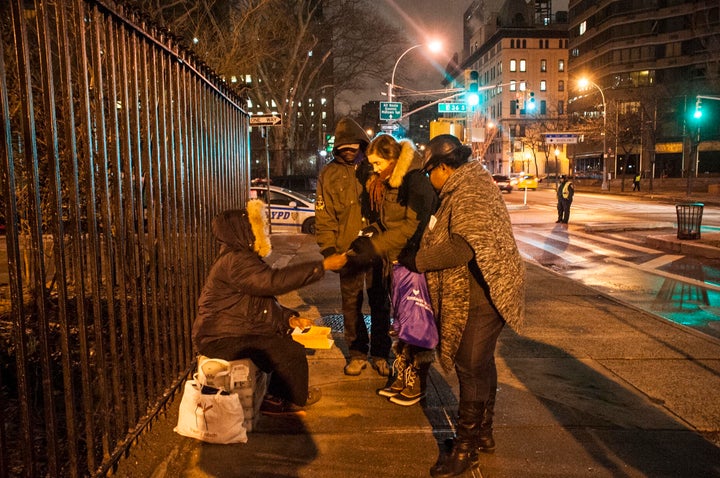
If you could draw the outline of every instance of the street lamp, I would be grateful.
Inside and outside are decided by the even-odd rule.
[[[586,78],[582,78],[577,82],[582,89],[590,85],[596,88],[601,94],[603,106],[603,140],[602,163],[603,170],[602,175],[602,181],[601,190],[609,190],[609,185],[607,179],[607,172],[606,155],[607,149],[606,140],[607,136],[606,121],[606,102],[603,90],[594,82]]]
[[[418,48],[425,46],[432,52],[439,52],[442,48],[442,44],[438,41],[434,41],[427,44],[418,44],[411,47],[406,50],[399,56],[394,65],[392,72],[391,81],[388,85],[388,101],[393,103],[393,91],[396,71],[399,63],[401,59],[411,51]]]

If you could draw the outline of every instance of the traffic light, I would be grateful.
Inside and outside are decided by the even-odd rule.
[[[465,79],[466,101],[470,106],[474,106],[479,104],[479,75],[478,71],[474,70],[465,70]]]
[[[536,105],[535,101],[534,92],[530,92],[529,94],[529,98],[527,101],[526,108],[529,112],[535,110]]]
[[[702,99],[697,97],[696,102],[695,111],[693,115],[695,117],[694,118],[698,119],[702,117]]]

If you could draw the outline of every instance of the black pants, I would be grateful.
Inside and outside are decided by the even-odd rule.
[[[568,223],[569,219],[570,212],[570,208],[572,201],[567,199],[562,198],[558,200],[557,206],[558,214],[558,221],[564,223]]]
[[[458,378],[460,387],[459,402],[487,402],[491,394],[497,387],[497,371],[494,356],[497,340],[504,326],[504,322],[495,311],[491,311],[480,314],[471,312],[455,357],[455,368]]]
[[[387,358],[391,347],[391,340],[389,334],[390,323],[389,282],[383,273],[383,268],[381,262],[366,271],[360,272],[340,272],[340,282],[343,314],[344,318],[344,335],[349,351],[350,359],[359,359],[366,358],[369,352],[374,357]],[[362,311],[364,293],[366,287],[371,314],[371,326],[369,335]]]
[[[304,346],[288,336],[275,335],[271,336],[250,335],[242,337],[230,337],[216,340],[203,347],[200,353],[211,358],[218,358],[230,361],[248,358],[252,360],[258,368],[267,373],[272,373],[268,387],[268,393],[301,406],[306,404],[308,393],[308,365]]]

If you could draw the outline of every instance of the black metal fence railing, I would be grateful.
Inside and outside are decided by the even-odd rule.
[[[5,230],[0,250],[0,322],[0,477],[103,476],[174,394],[193,363],[190,329],[200,288],[217,248],[210,237],[210,219],[222,209],[242,206],[248,197],[248,118],[241,101],[212,72],[167,34],[145,23],[141,14],[107,0],[7,0],[0,2],[0,218]]]

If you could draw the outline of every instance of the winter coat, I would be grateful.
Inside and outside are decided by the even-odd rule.
[[[297,316],[296,312],[281,305],[275,297],[312,283],[323,277],[324,269],[321,261],[286,266],[280,269],[274,269],[261,258],[270,253],[270,242],[267,232],[266,216],[264,206],[261,201],[249,201],[247,209],[225,211],[213,220],[213,232],[221,246],[220,253],[211,268],[199,300],[199,310],[192,329],[192,339],[197,351],[202,351],[203,347],[214,340],[230,337],[241,337],[250,335],[288,334],[290,317]]]
[[[323,255],[327,256],[336,252],[340,253],[345,252],[350,244],[369,223],[368,212],[364,208],[364,193],[363,185],[368,173],[369,164],[364,154],[368,141],[367,134],[356,122],[348,118],[344,118],[339,121],[335,131],[335,145],[334,152],[337,156],[338,147],[348,144],[360,144],[360,150],[353,164],[345,163],[338,157],[325,166],[319,174],[315,204],[316,240]]]
[[[470,245],[474,253],[474,259],[488,287],[492,304],[506,323],[517,330],[521,325],[525,314],[525,266],[515,242],[508,212],[500,193],[491,176],[478,161],[472,161],[461,166],[450,176],[440,192],[440,206],[423,235],[419,255],[425,248],[448,241],[450,234],[458,234]],[[468,318],[470,307],[470,281],[474,280],[467,264],[453,268],[426,272],[429,291],[440,329],[440,362],[446,370],[451,370]]]
[[[370,238],[375,250],[384,260],[386,264],[392,264],[406,246],[414,252],[418,249],[421,235],[438,203],[438,198],[427,176],[421,172],[422,159],[410,142],[401,140],[401,152],[393,171],[385,183],[386,187],[378,218],[373,225],[377,232]],[[367,184],[378,175],[373,174]]]

